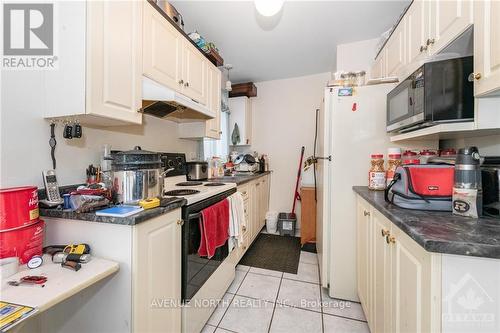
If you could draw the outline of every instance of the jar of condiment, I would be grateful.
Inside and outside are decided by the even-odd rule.
[[[386,174],[386,183],[389,184],[393,179],[395,174],[396,168],[403,164],[402,163],[401,154],[389,154],[388,156]]]
[[[408,150],[403,153],[403,164],[407,165],[408,164],[420,164],[420,160],[418,155],[417,153],[413,151]]]
[[[425,149],[420,152],[420,163],[423,164],[427,164],[430,158],[433,157],[437,156],[437,152],[432,150]]]
[[[372,154],[371,157],[371,166],[369,172],[369,184],[368,186],[370,190],[385,190],[386,186],[386,173],[384,167],[384,161],[383,154]]]

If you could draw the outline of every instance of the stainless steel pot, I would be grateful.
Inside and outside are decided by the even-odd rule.
[[[130,204],[136,204],[141,200],[148,198],[159,196],[163,193],[163,179],[162,175],[163,171],[161,167],[157,169],[131,170],[114,171],[114,180],[115,200],[117,203]]]
[[[135,147],[135,149],[130,151],[120,152],[113,155],[113,161],[112,165],[113,173],[113,182],[114,200],[117,203],[130,204],[136,204],[141,200],[161,195],[163,191],[163,180],[164,172],[161,161],[161,157],[159,153],[144,151],[139,147]]]

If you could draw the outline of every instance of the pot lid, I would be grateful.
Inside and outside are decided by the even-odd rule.
[[[160,153],[142,150],[140,146],[137,146],[132,150],[115,153],[113,157],[113,162],[112,164],[116,166],[121,165],[130,165],[153,164],[161,164],[161,155]]]

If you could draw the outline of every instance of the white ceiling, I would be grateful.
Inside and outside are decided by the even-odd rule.
[[[394,24],[405,7],[409,4],[410,0],[392,1],[349,1],[286,1],[280,13],[270,18],[263,17],[256,11],[252,1],[171,1],[184,18],[186,32],[197,30],[208,41],[213,41],[221,52],[226,64],[231,64],[235,67],[231,72],[231,80],[235,83],[249,81],[256,82],[312,74],[334,70],[336,59],[336,45],[356,41],[375,38],[388,29]]]

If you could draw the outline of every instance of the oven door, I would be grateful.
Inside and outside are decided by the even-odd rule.
[[[183,216],[184,224],[182,228],[182,298],[183,302],[189,301],[198,291],[227,257],[229,253],[227,240],[224,245],[216,249],[214,256],[209,259],[198,255],[198,250],[200,246],[201,236],[200,221],[201,223],[201,211],[206,208],[224,199],[237,190],[232,188],[232,190],[183,208]]]
[[[402,82],[387,95],[387,132],[392,132],[414,125],[420,121],[419,116],[415,114],[415,97],[414,92],[415,83],[413,75]]]

